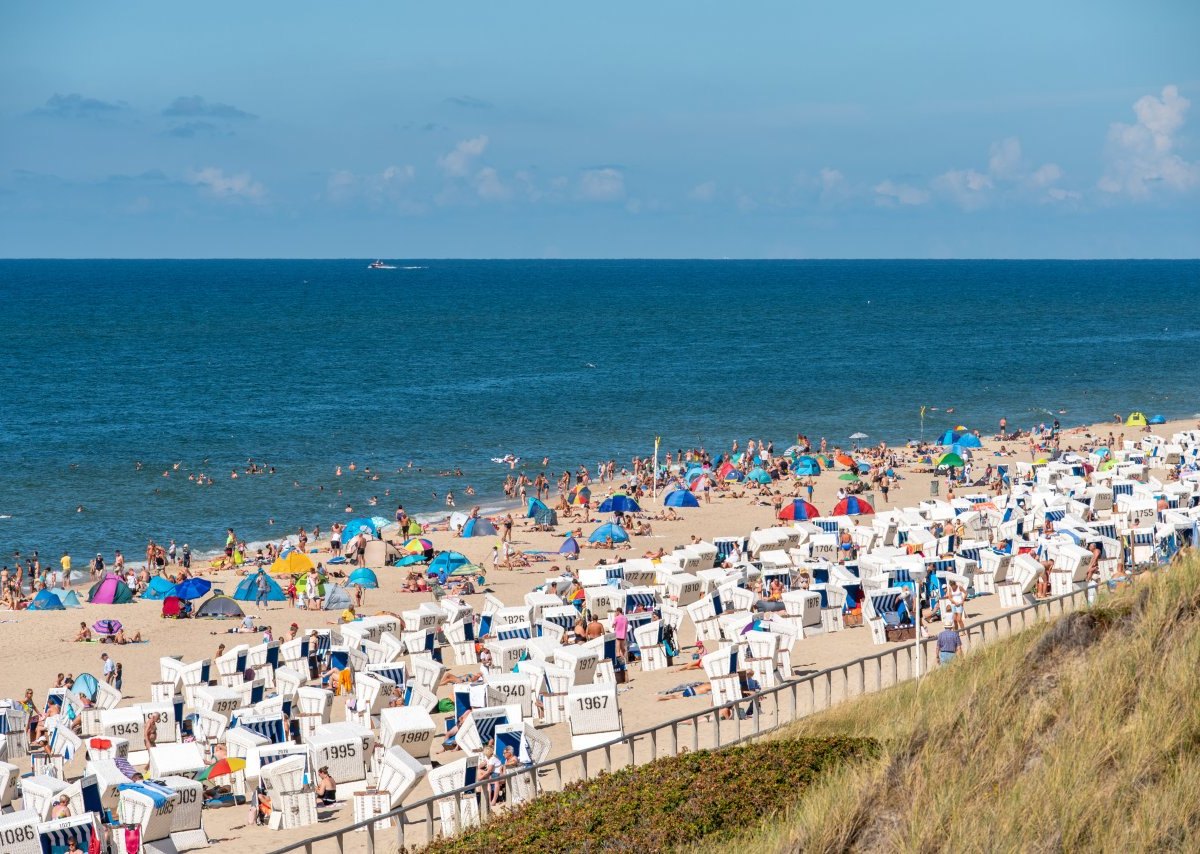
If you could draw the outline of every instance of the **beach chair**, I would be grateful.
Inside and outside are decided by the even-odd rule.
[[[142,854],[146,852],[165,852],[173,849],[170,838],[175,808],[180,799],[179,793],[165,785],[149,781],[128,784],[120,789],[118,804],[118,816],[121,824],[138,828],[140,847],[130,854]]]
[[[104,838],[96,825],[94,816],[90,813],[84,813],[57,820],[42,822],[37,825],[36,851],[66,851],[69,842],[74,841],[78,850],[87,852],[94,838],[98,843]],[[119,831],[113,831],[112,838],[114,843],[118,840],[124,847],[126,835],[122,827]],[[133,854],[143,854],[141,849]],[[18,854],[14,849],[10,854]]]
[[[20,777],[20,768],[5,761],[0,761],[0,814],[10,811],[17,791],[17,783]]]
[[[535,688],[534,681],[528,675],[520,673],[485,674],[485,684],[490,691],[494,691],[499,700],[499,705],[515,705],[520,707],[522,716],[528,718],[533,717]]]
[[[169,840],[176,852],[185,852],[207,847],[211,844],[203,826],[202,808],[204,799],[202,783],[179,776],[168,776],[162,782],[179,796],[175,803],[169,830]]]
[[[455,798],[441,798],[437,800],[438,818],[442,835],[451,837],[466,829],[477,825],[480,818],[478,800],[480,796],[486,797],[485,787],[481,785],[470,793]],[[475,757],[464,757],[429,770],[427,777],[434,795],[443,795],[477,783],[477,761]]]
[[[380,745],[386,750],[396,747],[401,748],[410,756],[418,758],[428,758],[437,727],[428,710],[411,706],[384,708],[380,713]]]
[[[1028,554],[1020,554],[1013,557],[1009,567],[1007,579],[1004,583],[996,585],[1000,597],[1001,607],[1006,608],[1018,607],[1026,603],[1026,597],[1030,595],[1036,586],[1037,580],[1044,570],[1040,562]]]
[[[871,632],[873,644],[879,645],[887,643],[887,628],[899,625],[897,611],[906,590],[899,587],[891,587],[867,592],[863,604],[864,619]]]
[[[373,755],[376,738],[373,730],[350,723],[321,724],[308,740],[313,767],[328,766],[330,775],[337,781],[336,798],[340,801],[349,800],[355,788],[366,788],[371,759]]]
[[[568,691],[567,716],[571,732],[572,750],[579,750],[604,744],[620,739],[624,733],[618,701],[616,685],[588,685],[573,687]]]
[[[426,767],[401,746],[393,746],[380,753],[376,762],[377,790],[386,795],[388,810],[398,808],[410,792],[412,792],[426,775]]]
[[[301,686],[296,693],[296,705],[301,715],[316,716],[321,723],[329,723],[333,702],[333,695],[331,691],[323,688],[312,686]]]

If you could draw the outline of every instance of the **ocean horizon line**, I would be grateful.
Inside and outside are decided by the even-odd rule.
[[[617,262],[701,262],[806,263],[860,263],[869,262],[892,263],[915,262],[966,263],[1118,263],[1141,262],[1197,262],[1200,257],[1138,256],[1116,257],[947,257],[913,256],[843,257],[769,257],[667,256],[557,257],[502,256],[391,256],[387,260],[403,259],[414,261],[495,262],[594,263]],[[357,256],[259,256],[241,255],[198,257],[178,256],[0,256],[0,262],[21,261],[133,261],[156,262],[170,261],[187,262],[254,261],[359,261],[383,258],[378,254]]]

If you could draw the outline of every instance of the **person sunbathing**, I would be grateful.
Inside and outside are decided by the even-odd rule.
[[[664,548],[661,547],[656,550],[648,550],[643,554],[643,558],[646,558],[656,560],[663,558],[666,553]]]
[[[703,694],[710,694],[712,691],[712,685],[708,682],[692,682],[680,685],[668,690],[659,692],[659,696],[655,699],[658,701],[664,701],[692,697]]]
[[[85,622],[81,622],[79,630],[74,638],[74,642],[84,642],[92,640],[92,632],[87,626]]]
[[[641,536],[649,536],[653,534],[651,525],[647,522],[643,521],[639,521],[634,528],[633,534]]]
[[[143,642],[143,638],[140,630],[136,631],[132,639],[128,638],[125,632],[124,628],[121,628],[113,638],[113,642],[120,645],[134,643],[134,644]]]

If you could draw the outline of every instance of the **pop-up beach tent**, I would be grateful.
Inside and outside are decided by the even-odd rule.
[[[240,582],[233,595],[234,599],[240,601],[256,601],[259,597],[259,578],[264,579],[268,585],[268,591],[265,599],[269,602],[273,601],[278,602],[286,601],[286,596],[281,586],[264,571],[260,569],[256,573],[249,575]]]
[[[128,604],[133,602],[133,593],[127,584],[116,575],[109,573],[89,589],[88,602],[96,604]]]
[[[1136,427],[1142,427],[1147,426],[1147,419],[1143,412],[1135,411],[1129,415],[1125,422],[1125,426]]]
[[[623,543],[629,541],[629,536],[626,530],[622,527],[613,523],[605,523],[597,528],[589,537],[589,542],[595,543],[600,542],[604,542],[611,537],[613,543]]]
[[[194,614],[195,618],[240,618],[244,616],[242,609],[235,600],[227,596],[221,595],[214,595],[202,603],[196,610]]]
[[[142,593],[141,598],[146,600],[161,601],[173,591],[176,586],[170,580],[161,576],[154,576],[148,584],[146,590]]]
[[[353,603],[351,596],[343,587],[331,585],[327,587],[323,607],[324,610],[339,610],[351,607]]]
[[[65,607],[58,597],[48,590],[43,589],[35,596],[28,606],[27,610],[32,611],[65,610]]]
[[[490,520],[481,517],[469,518],[462,528],[461,536],[465,538],[485,536],[495,536],[498,532],[495,526]]]
[[[49,591],[58,598],[65,608],[83,608],[75,591],[61,588],[54,588]]]

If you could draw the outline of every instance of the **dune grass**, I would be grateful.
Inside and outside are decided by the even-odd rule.
[[[846,704],[781,731],[776,737],[870,737],[883,745],[877,760],[841,765],[817,780],[783,817],[770,818],[717,845],[700,844],[700,851],[1200,851],[1200,561],[1192,559],[1084,610],[978,650],[922,680]]]

